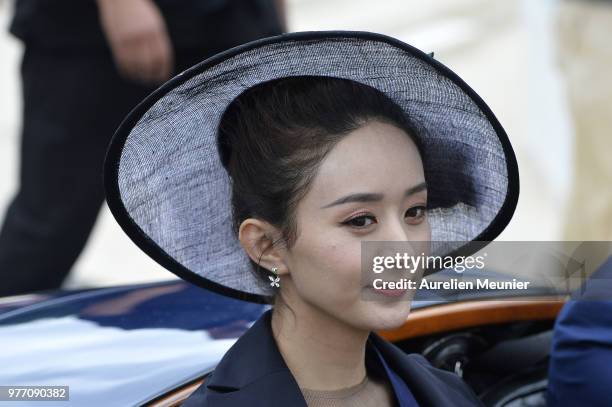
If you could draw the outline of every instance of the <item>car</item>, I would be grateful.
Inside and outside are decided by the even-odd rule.
[[[225,353],[269,306],[241,301],[223,296],[181,280],[112,287],[42,292],[0,299],[0,385],[68,386],[69,401],[47,401],[45,406],[177,406],[205,381]],[[452,290],[444,295],[433,295],[431,291],[417,291],[407,322],[396,329],[377,332],[407,352],[421,352],[434,366],[457,373],[488,406],[545,406],[546,377],[553,323],[566,298],[548,287],[535,285],[519,292],[515,290]],[[454,274],[445,270],[437,274],[440,279],[452,279]],[[469,273],[464,273],[463,279],[476,278]],[[504,277],[486,270],[488,276]]]

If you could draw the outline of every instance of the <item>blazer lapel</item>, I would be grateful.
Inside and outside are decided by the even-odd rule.
[[[454,373],[439,369],[430,364],[425,357],[417,353],[407,353],[374,332],[368,337],[381,353],[387,363],[405,382],[413,394],[420,406],[483,406],[481,402],[462,379]]]
[[[308,407],[295,379],[283,359],[274,340],[271,327],[271,308],[261,315],[251,328],[242,335],[226,353],[209,378],[187,400],[183,406],[197,405],[226,406],[289,406]],[[193,405],[189,402],[193,395]]]

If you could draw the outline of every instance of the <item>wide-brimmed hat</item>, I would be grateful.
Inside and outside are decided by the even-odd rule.
[[[140,248],[160,264],[185,280],[225,295],[255,302],[264,302],[273,295],[273,288],[255,277],[249,257],[232,231],[231,180],[223,164],[217,137],[219,123],[228,105],[244,91],[263,82],[290,76],[323,76],[349,79],[378,89],[400,106],[411,120],[424,151],[432,241],[469,242],[493,240],[508,225],[518,201],[519,185],[517,162],[506,133],[487,105],[460,77],[429,54],[391,37],[375,33],[347,31],[316,31],[290,33],[258,40],[222,52],[181,73],[164,84],[133,109],[117,130],[108,150],[104,175],[108,205],[121,227]]]

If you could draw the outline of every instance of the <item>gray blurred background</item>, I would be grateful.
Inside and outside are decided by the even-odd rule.
[[[462,77],[489,105],[509,135],[518,157],[521,180],[521,194],[517,210],[512,221],[498,240],[562,240],[571,182],[573,138],[572,119],[568,111],[565,82],[557,64],[554,42],[553,17],[559,2],[555,0],[438,0],[433,1],[393,0],[370,1],[362,0],[288,0],[289,31],[336,29],[375,31],[396,37],[426,52],[435,52],[435,57]],[[101,213],[95,229],[64,288],[101,286],[177,278],[143,254],[124,234],[105,207]],[[12,2],[0,0],[0,19],[4,30],[0,36],[0,111],[0,211],[2,215],[17,186],[18,148],[20,100],[18,74],[21,44],[6,32]]]

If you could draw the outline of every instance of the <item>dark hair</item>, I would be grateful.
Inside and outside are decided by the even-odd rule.
[[[219,128],[219,148],[223,163],[232,181],[232,199],[233,231],[237,238],[240,225],[245,219],[253,217],[264,220],[277,227],[282,233],[281,240],[290,250],[298,236],[295,210],[299,201],[306,195],[315,176],[319,165],[336,144],[349,133],[365,124],[368,120],[375,119],[394,125],[403,130],[412,138],[423,158],[422,148],[403,109],[382,92],[370,86],[346,79],[318,76],[297,76],[278,79],[262,83],[250,88],[237,97],[228,107],[223,116]],[[267,284],[270,272],[260,270],[259,264],[251,260],[255,274]]]

